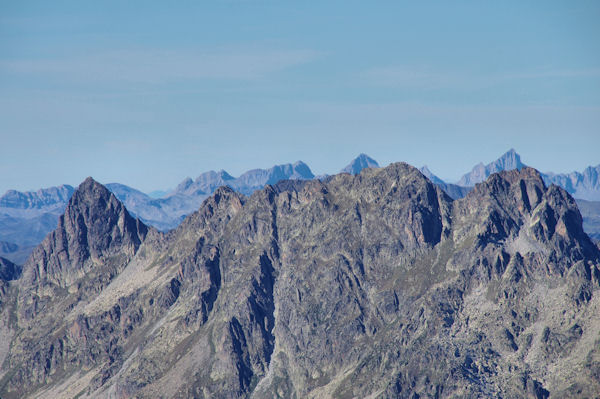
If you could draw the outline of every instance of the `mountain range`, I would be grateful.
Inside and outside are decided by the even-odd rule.
[[[600,201],[600,164],[594,167],[590,166],[586,168],[581,172],[562,173],[558,174],[550,172],[541,174],[546,184],[554,184],[564,189],[576,198],[589,201]],[[459,181],[457,185],[465,187],[471,187],[478,183],[484,181],[490,174],[505,170],[519,170],[527,166],[521,160],[520,155],[513,149],[511,149],[495,161],[486,165],[481,163],[475,166],[472,171],[464,175]]]
[[[327,175],[315,176],[307,164],[300,161],[293,164],[277,165],[269,169],[253,169],[236,178],[223,170],[205,172],[194,179],[186,178],[176,188],[157,199],[124,184],[112,183],[105,185],[122,202],[133,216],[162,231],[174,229],[185,217],[193,212],[220,186],[227,186],[245,195],[282,180],[295,180],[326,179]],[[33,249],[57,225],[58,219],[74,190],[72,186],[64,185],[26,193],[10,190],[0,198],[0,255],[22,265]],[[587,201],[584,206],[584,228],[594,239],[600,239],[599,212],[600,202],[600,165],[586,168],[582,173],[576,172],[565,174],[541,173],[546,184],[555,184],[563,188],[577,199]],[[504,170],[519,170],[526,167],[516,150],[511,149],[496,160],[486,165],[479,163],[456,184],[447,183],[435,175],[425,166],[419,169],[424,175],[441,188],[453,199],[463,198],[475,184],[483,181],[492,174]],[[365,154],[361,154],[342,169],[342,173],[358,174],[363,168],[380,167],[376,161]]]
[[[104,186],[88,177],[73,193],[55,228],[34,250],[22,268],[0,258],[0,397],[5,398],[410,398],[566,398],[597,397],[600,393],[600,250],[582,229],[582,219],[572,195],[556,185],[546,186],[540,173],[529,167],[492,174],[455,201],[417,169],[404,163],[395,163],[383,168],[365,168],[357,175],[342,173],[322,179],[284,180],[246,195],[221,185],[172,231],[162,232],[133,217],[122,202]]]

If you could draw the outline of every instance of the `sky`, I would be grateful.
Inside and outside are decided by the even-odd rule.
[[[63,184],[77,185],[89,175],[102,183],[118,182],[146,191],[171,189],[187,176],[194,177],[205,171],[225,169],[235,177],[247,170],[302,160],[317,174],[335,173],[360,153],[366,153],[383,165],[402,160],[418,167],[425,165],[444,180],[454,182],[480,161],[488,163],[514,147],[525,163],[543,171],[568,172],[600,163],[600,2],[596,1],[374,1],[136,1],[0,1],[0,194],[9,189],[30,190]]]

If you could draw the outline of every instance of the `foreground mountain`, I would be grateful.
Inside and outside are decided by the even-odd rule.
[[[571,195],[556,186],[546,187],[538,171],[528,168],[493,175],[455,202],[414,168],[401,163],[382,168],[367,168],[358,175],[340,174],[321,181],[283,181],[245,196],[227,187],[219,188],[173,232],[161,233],[132,218],[115,196],[89,178],[73,196],[57,228],[33,253],[18,280],[9,282],[0,313],[0,397],[81,398],[175,398],[372,397],[395,398],[438,397],[597,397],[600,393],[600,333],[600,253],[582,229],[580,213]]]

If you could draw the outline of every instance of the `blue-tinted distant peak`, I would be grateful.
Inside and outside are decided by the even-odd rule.
[[[464,175],[457,184],[461,186],[470,187],[485,180],[491,174],[506,170],[512,170],[516,169],[519,170],[527,166],[522,162],[519,154],[512,148],[494,161],[486,165],[480,163],[473,168],[472,171]]]
[[[526,166],[526,165],[522,163],[520,155],[512,148],[504,154],[497,160],[489,165],[495,165],[498,171],[503,170],[510,170],[517,169],[519,170]]]
[[[347,173],[355,175],[360,173],[363,169],[373,167],[377,168],[379,165],[376,160],[363,153],[362,153],[351,161],[346,167],[341,170],[342,173]]]
[[[187,177],[176,187],[174,191],[179,192],[185,191],[187,189],[193,184],[193,180],[189,177]]]
[[[236,178],[232,176],[228,173],[228,172],[222,169],[218,171],[217,170],[216,174],[218,177],[224,181],[230,180],[234,180]]]
[[[309,179],[315,178],[313,173],[307,164],[302,161],[297,161],[297,162],[293,164],[293,168],[294,174],[296,178]]]

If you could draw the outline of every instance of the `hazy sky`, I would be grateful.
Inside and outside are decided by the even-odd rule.
[[[428,167],[440,177],[454,181],[480,161],[489,162],[513,146],[522,155],[523,161],[544,171],[567,172],[600,163],[600,1],[467,1],[463,2],[337,1],[24,1],[0,1],[0,194],[9,188],[28,190],[65,183],[76,185],[89,175],[104,183],[121,182],[145,191],[171,188],[187,176],[193,177],[210,169],[224,169],[236,176],[247,169],[303,160],[317,173],[334,173],[363,151],[384,165],[397,160]]]

